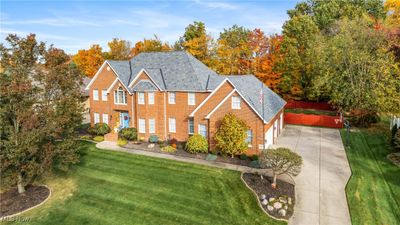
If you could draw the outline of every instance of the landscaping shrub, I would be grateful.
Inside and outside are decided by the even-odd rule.
[[[245,154],[241,154],[240,157],[241,160],[247,160],[248,158],[249,157]]]
[[[173,145],[174,143],[175,147],[178,143],[177,139],[173,138],[171,139],[167,142],[171,145]]]
[[[255,161],[259,160],[259,156],[255,154],[251,156],[251,160],[254,161]]]
[[[397,124],[394,124],[391,130],[391,136],[392,144],[393,144],[396,134],[398,130]]]
[[[94,133],[94,135],[104,135],[110,132],[111,130],[109,126],[107,124],[103,123],[96,123],[94,126],[93,130],[90,131]]]
[[[163,141],[159,141],[158,143],[160,148],[162,148],[166,146],[165,142]]]
[[[125,139],[129,141],[136,141],[137,139],[137,129],[135,128],[124,128],[119,131],[119,137],[123,139]]]
[[[162,150],[160,151],[167,152],[171,153],[176,152],[176,148],[175,148],[171,146],[166,146],[160,149]]]
[[[118,139],[117,141],[117,145],[122,147],[126,145],[128,142],[126,139]]]
[[[237,154],[241,154],[247,151],[248,145],[246,142],[247,135],[247,131],[248,127],[244,121],[236,117],[233,113],[228,113],[230,114],[225,115],[222,120],[221,124],[216,133],[215,137],[216,145],[222,153],[230,154],[232,158]]]
[[[205,153],[208,151],[208,143],[206,139],[206,138],[199,134],[195,134],[189,138],[186,144],[186,150],[191,153],[198,153],[202,152]]]
[[[87,140],[91,140],[91,136],[87,135],[82,135],[81,134],[80,139]]]
[[[177,144],[173,143],[172,145],[171,143],[171,148],[172,146],[175,150],[177,148]]]
[[[152,143],[157,143],[159,138],[157,135],[151,135],[149,138],[149,142]]]
[[[95,136],[93,139],[93,141],[100,142],[104,141],[104,137],[102,136]]]

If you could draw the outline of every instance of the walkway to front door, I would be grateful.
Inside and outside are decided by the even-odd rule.
[[[301,173],[295,178],[296,186],[296,202],[294,216],[289,220],[289,225],[350,225],[351,223],[345,192],[345,187],[351,174],[346,155],[340,135],[339,130],[333,129],[299,126],[287,125],[279,137],[274,147],[287,147],[302,155],[304,164]]]

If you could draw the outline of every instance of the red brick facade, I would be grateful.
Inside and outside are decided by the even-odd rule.
[[[224,81],[214,92],[195,92],[195,105],[189,105],[188,100],[188,92],[179,91],[175,92],[175,104],[170,104],[168,100],[169,92],[159,90],[154,92],[154,104],[149,104],[149,91],[144,92],[144,104],[139,104],[139,96],[138,92],[129,93],[123,84],[118,79],[116,82],[117,76],[113,71],[106,63],[98,73],[96,77],[90,86],[90,112],[91,124],[94,125],[94,113],[99,114],[99,122],[103,122],[103,114],[108,115],[108,123],[112,131],[122,123],[119,120],[121,111],[129,114],[129,126],[137,128],[139,138],[146,140],[153,134],[157,135],[160,140],[175,138],[179,141],[185,141],[189,136],[188,120],[193,117],[194,125],[194,133],[198,133],[198,129],[199,125],[205,125],[207,130],[207,138],[210,144],[210,149],[214,151],[215,147],[214,136],[218,128],[220,121],[227,113],[232,112],[247,123],[253,135],[252,141],[249,145],[249,149],[248,154],[257,154],[262,147],[264,134],[273,124],[276,120],[280,120],[282,111],[272,120],[268,124],[264,124],[262,120],[250,106],[246,103],[244,99],[241,99],[240,109],[232,109],[231,102],[232,96],[241,97],[229,81]],[[121,88],[126,92],[127,100],[127,104],[114,104],[114,91]],[[150,78],[145,72],[141,72],[130,87],[132,87],[141,80],[148,80],[152,82]],[[169,122],[170,118],[175,120],[176,132],[170,132]],[[139,132],[139,120],[145,121],[145,132]],[[107,101],[103,101],[102,96],[102,90],[109,90],[107,97]],[[93,100],[93,94],[94,90],[98,90],[99,101]],[[150,120],[155,122],[154,133],[150,133]],[[209,118],[205,118],[212,110],[213,112]],[[280,124],[276,131],[281,131]],[[219,104],[224,100],[223,104]],[[227,96],[231,94],[229,98]]]

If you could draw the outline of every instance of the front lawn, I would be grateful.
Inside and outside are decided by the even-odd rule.
[[[388,161],[386,156],[392,151],[388,143],[387,137],[382,130],[374,128],[370,129],[358,129],[352,130],[350,138],[350,147],[345,147],[352,172],[352,176],[346,188],[346,192],[352,221],[353,225],[375,224],[390,225],[400,224],[400,169]],[[345,142],[345,131],[342,129],[342,138]]]
[[[80,164],[73,169],[68,176],[56,177],[59,181],[57,185],[48,184],[53,190],[54,199],[43,206],[21,215],[29,218],[29,224],[126,224],[258,224],[286,224],[271,219],[259,208],[256,197],[245,186],[240,179],[240,173],[238,172],[179,162],[97,149],[93,143],[81,142],[85,153]],[[74,185],[59,185],[70,179]]]

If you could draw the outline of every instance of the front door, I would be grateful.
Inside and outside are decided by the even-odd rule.
[[[120,112],[120,127],[121,129],[129,127],[129,120],[130,120],[128,112]]]

